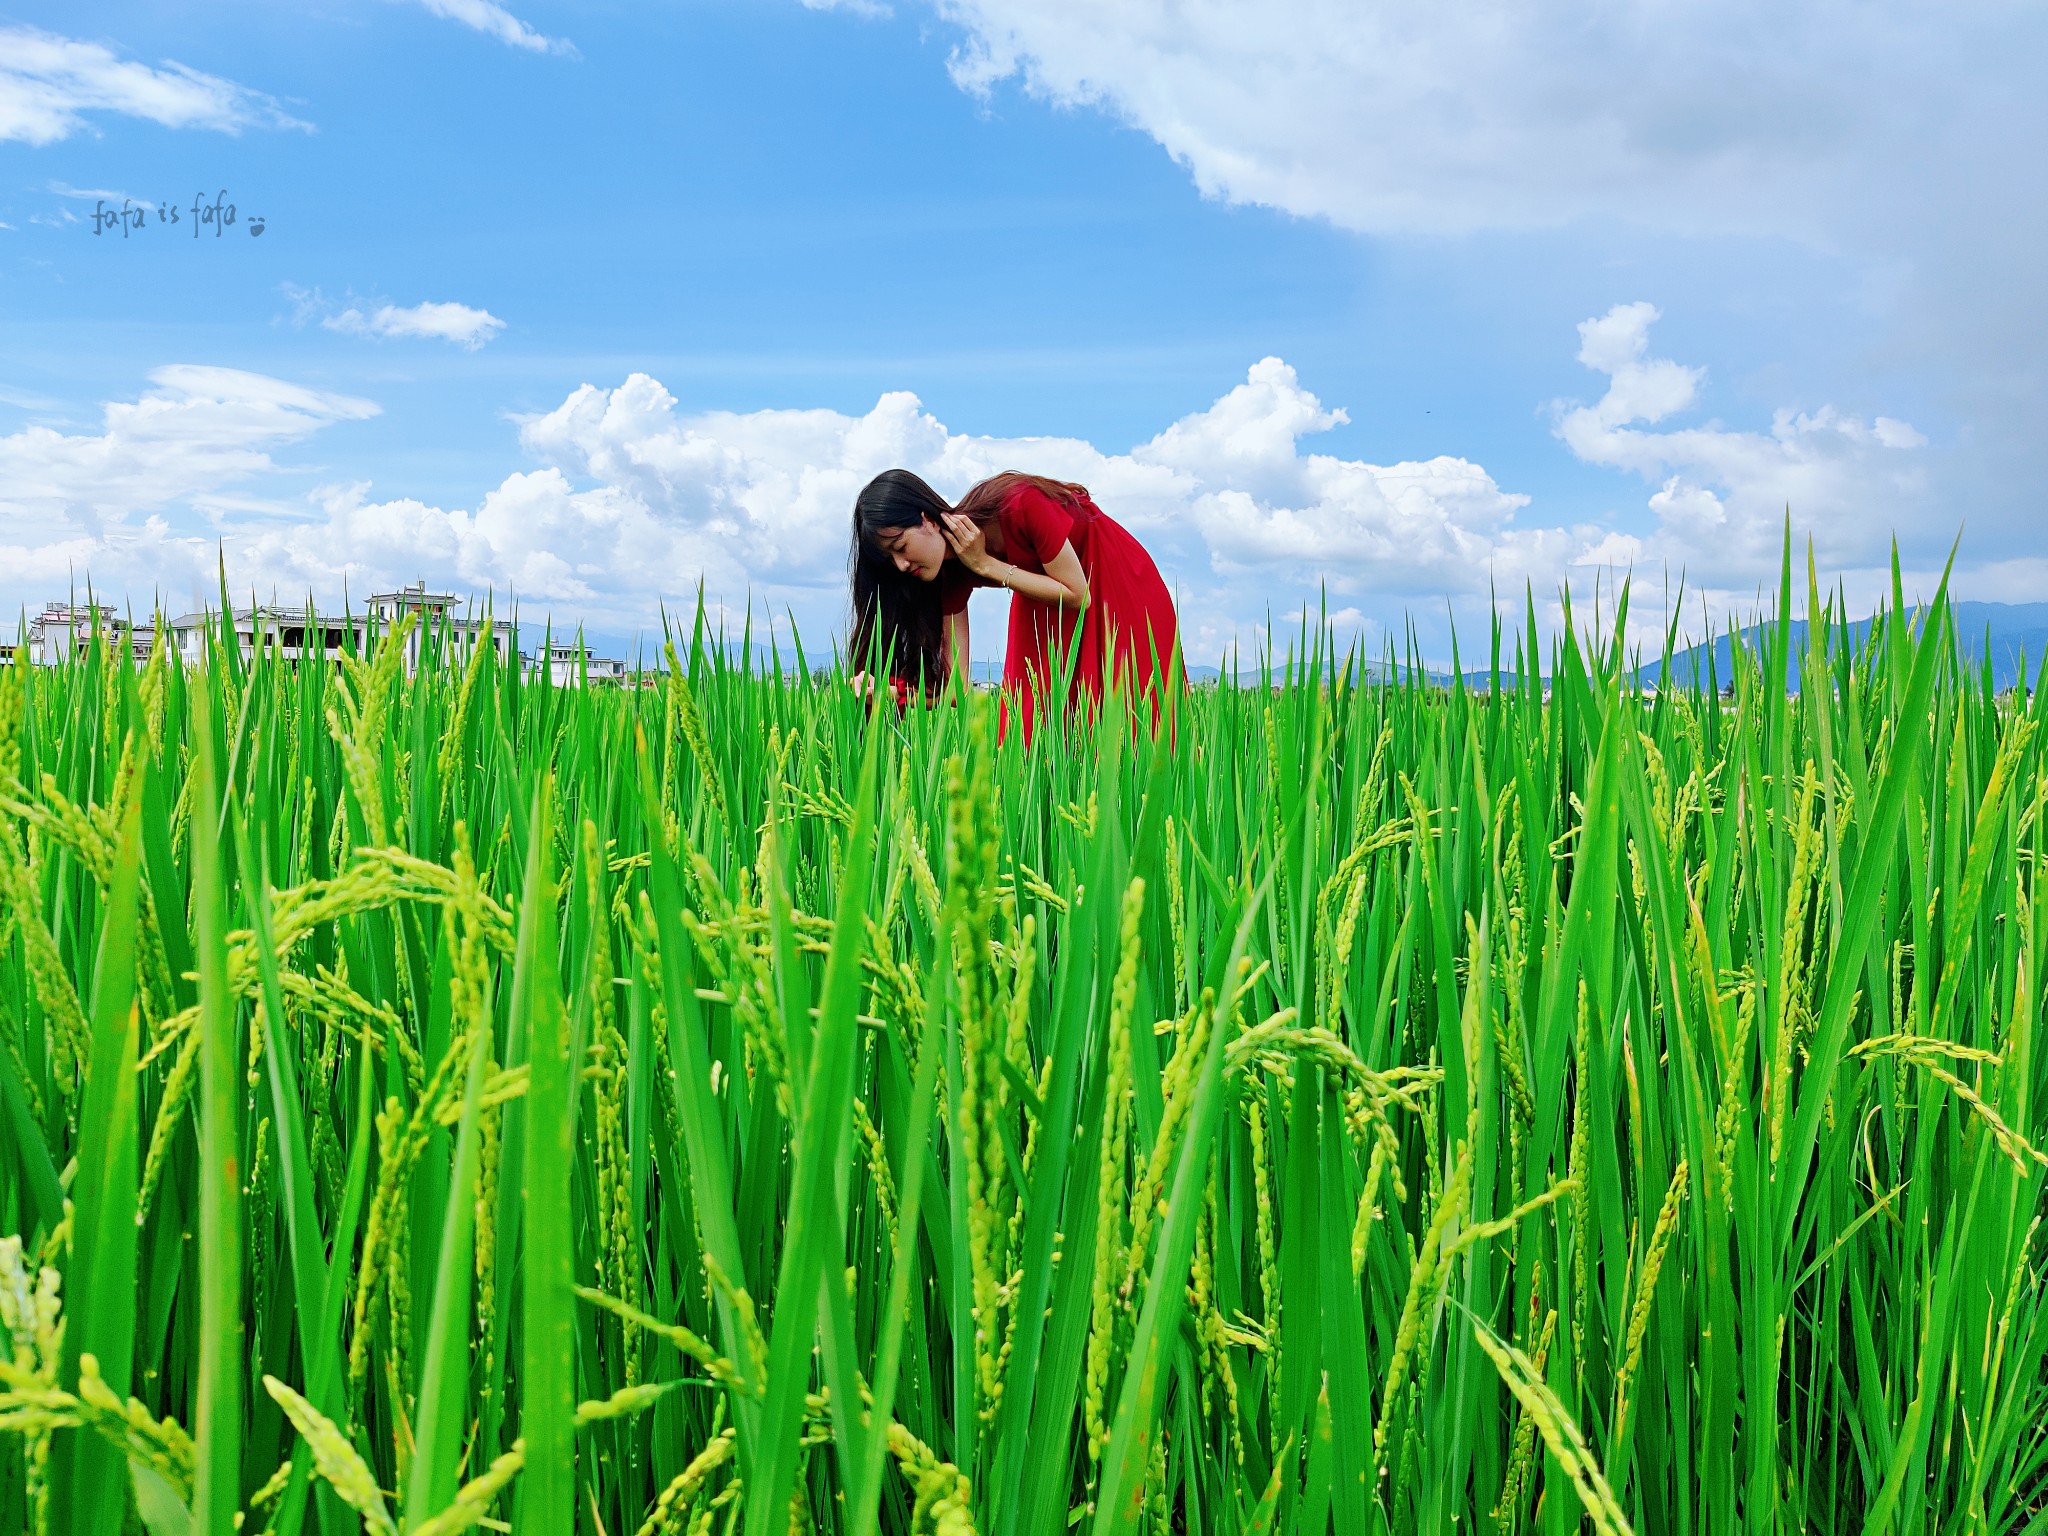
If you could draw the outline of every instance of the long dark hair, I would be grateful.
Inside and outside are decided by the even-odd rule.
[[[855,500],[850,568],[852,603],[849,665],[858,670],[875,668],[885,652],[890,674],[927,691],[944,685],[951,665],[944,639],[943,584],[899,571],[878,541],[889,532],[914,528],[929,520],[943,531],[942,516],[956,511],[983,526],[995,519],[1015,487],[1031,483],[1069,509],[1087,495],[1084,487],[1008,470],[975,484],[955,508],[913,472],[894,468],[871,479]]]

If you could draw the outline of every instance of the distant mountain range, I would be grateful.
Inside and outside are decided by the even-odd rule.
[[[1979,667],[1988,651],[1996,687],[2002,690],[2021,683],[2031,687],[2038,676],[2043,655],[2048,655],[2048,602],[2017,604],[1961,600],[1950,604],[1959,648],[1970,665]],[[1732,635],[1723,634],[1710,647],[1700,644],[1674,654],[1671,665],[1671,682],[1682,687],[1707,679],[1711,649],[1712,675],[1723,688],[1733,676]],[[1786,686],[1796,691],[1800,683],[1800,667],[1806,651],[1807,621],[1798,618],[1792,622]],[[1741,641],[1753,657],[1760,653],[1761,625],[1740,630]],[[1657,682],[1662,666],[1661,659],[1641,666],[1636,675],[1643,682]],[[1845,626],[1849,635],[1859,641],[1868,635],[1871,620],[1862,619]]]
[[[2048,653],[2048,602],[2017,604],[1958,600],[1950,605],[1961,651],[1968,662],[1976,666],[1989,650],[1996,687],[2006,689],[2023,680],[2031,688]],[[1731,634],[1723,633],[1710,646],[1696,645],[1673,653],[1671,682],[1682,687],[1707,678],[1710,650],[1714,677],[1724,688],[1733,675]],[[1806,620],[1796,618],[1791,625],[1792,642],[1787,685],[1796,691],[1806,644]],[[1366,661],[1362,675],[1367,683],[1384,683],[1407,674],[1407,665],[1376,658]],[[971,675],[976,683],[999,683],[1003,663],[984,659],[973,664]],[[1191,683],[1215,682],[1226,674],[1215,665],[1191,665],[1185,670]],[[1417,675],[1431,685],[1450,687],[1454,675],[1448,670],[1423,668]],[[1652,658],[1635,669],[1638,680],[1646,684],[1658,681],[1662,662]],[[1490,672],[1484,667],[1464,671],[1466,686],[1482,690],[1491,684]],[[1761,624],[1739,630],[1741,641],[1754,657],[1760,650]],[[1846,626],[1847,632],[1859,642],[1867,636],[1871,621],[1865,617]],[[1236,674],[1246,684],[1257,682],[1257,662],[1243,661]],[[754,646],[755,665],[768,665],[766,646]],[[639,649],[643,665],[656,661],[644,643]],[[830,657],[830,650],[808,658],[813,666]],[[1503,686],[1515,685],[1513,673],[1503,670]],[[630,644],[612,648],[630,657],[635,652]],[[727,641],[728,653],[737,659],[739,645]],[[783,665],[794,666],[795,656],[785,651]]]
[[[1950,605],[1959,647],[1966,661],[1975,668],[1989,653],[1995,685],[2000,691],[2023,683],[2030,688],[2039,676],[2043,658],[2048,655],[2048,602],[2016,604],[1980,601],[1955,601]],[[1673,653],[1670,682],[1682,687],[1707,681],[1711,653],[1713,678],[1724,688],[1733,677],[1732,634],[1723,633],[1710,645],[1698,644]],[[1786,684],[1796,692],[1806,648],[1807,621],[1793,620]],[[1374,660],[1363,666],[1364,681],[1371,683],[1391,682],[1408,675],[1407,665]],[[1760,636],[1766,625],[1751,625],[1738,631],[1742,642],[1753,658],[1761,652]],[[1456,675],[1449,671],[1423,668],[1415,675],[1432,686],[1450,687]],[[1493,681],[1487,668],[1472,668],[1462,674],[1467,688],[1486,689]],[[1636,670],[1637,681],[1652,685],[1660,679],[1661,659],[1644,662]],[[1867,638],[1872,620],[1864,618],[1844,626],[1848,635],[1858,643]],[[1222,675],[1216,667],[1189,667],[1191,681],[1214,680]],[[977,667],[977,677],[1000,678],[1000,666]],[[1502,686],[1515,687],[1519,681],[1511,670],[1503,669]],[[1240,670],[1241,677],[1256,678],[1256,668]]]

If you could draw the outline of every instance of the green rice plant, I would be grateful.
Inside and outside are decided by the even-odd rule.
[[[697,614],[643,688],[564,689],[439,632],[390,631],[335,666],[216,644],[197,668],[96,642],[59,667],[0,669],[0,1529],[434,1533],[1225,1533],[2030,1531],[2048,1509],[2048,1329],[2037,1239],[2048,1158],[2048,1067],[2035,1047],[2048,961],[2041,694],[1997,691],[1957,644],[1943,595],[1852,628],[1808,568],[1799,654],[1790,545],[1774,611],[1702,677],[1629,648],[1627,609],[1493,628],[1482,681],[1427,682],[1414,655],[1346,653],[1312,625],[1191,690],[1168,735],[1131,731],[1119,704],[1044,720],[1028,747],[971,688],[902,713]]]

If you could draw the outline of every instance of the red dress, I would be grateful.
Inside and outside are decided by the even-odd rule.
[[[1117,678],[1129,696],[1146,695],[1156,726],[1163,692],[1158,675],[1172,663],[1177,631],[1174,604],[1153,560],[1131,534],[1097,508],[1085,492],[1071,509],[1030,483],[1016,484],[997,511],[1004,548],[998,557],[1022,570],[1042,573],[1063,545],[1071,542],[1088,582],[1091,602],[1081,612],[1014,593],[1003,679],[1005,692],[1019,700],[1027,743],[1041,694],[1056,691],[1078,618],[1081,632],[1073,667],[1076,692],[1100,702],[1106,676]],[[972,587],[998,585],[950,559],[941,572],[943,612],[950,614],[965,610]]]

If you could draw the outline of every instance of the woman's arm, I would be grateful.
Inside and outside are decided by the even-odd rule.
[[[964,608],[959,612],[946,614],[944,620],[944,640],[949,667],[954,670],[964,671],[970,666],[969,621],[968,612]]]
[[[967,518],[954,513],[945,519],[944,530],[959,559],[970,571],[1022,595],[1077,611],[1085,611],[1091,600],[1086,574],[1070,541],[1063,542],[1057,554],[1045,564],[1044,573],[1028,572],[988,553],[982,529]]]

